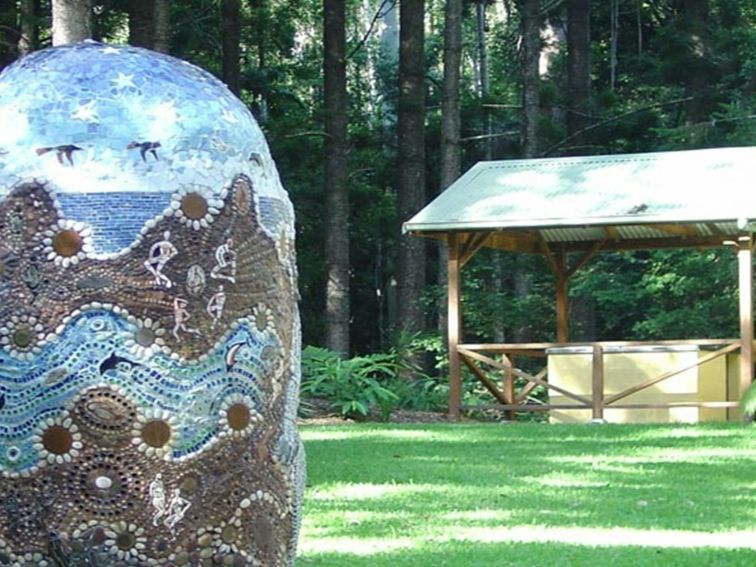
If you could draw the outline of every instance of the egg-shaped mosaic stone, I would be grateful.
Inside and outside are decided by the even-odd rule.
[[[143,49],[88,42],[31,53],[0,73],[0,493],[0,565],[292,565],[304,478],[304,455],[295,425],[298,398],[300,341],[293,234],[293,212],[262,133],[245,105],[212,75],[188,63]]]

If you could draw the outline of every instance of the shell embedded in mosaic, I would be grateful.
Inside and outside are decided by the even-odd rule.
[[[304,476],[304,455],[294,422],[298,401],[300,340],[293,238],[293,211],[261,131],[245,106],[211,75],[183,61],[141,49],[88,42],[34,52],[0,73],[0,220],[0,565],[113,564],[180,565],[291,565],[295,551]]]

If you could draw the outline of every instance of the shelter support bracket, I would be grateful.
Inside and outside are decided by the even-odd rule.
[[[606,240],[597,241],[576,260],[572,265],[568,266],[567,250],[562,246],[554,250],[544,238],[540,243],[542,253],[555,278],[556,300],[557,342],[566,344],[569,340],[569,281],[572,276],[587,263],[604,247]]]

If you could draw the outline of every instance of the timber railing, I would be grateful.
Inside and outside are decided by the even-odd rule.
[[[603,420],[605,409],[661,409],[683,407],[716,408],[735,408],[739,404],[735,401],[694,401],[655,403],[619,403],[624,399],[641,391],[719,358],[740,350],[742,342],[738,339],[703,339],[647,342],[633,341],[621,341],[582,343],[467,344],[458,344],[457,351],[461,360],[499,403],[460,407],[464,410],[493,408],[506,411],[511,418],[515,412],[585,409],[592,411],[592,419]],[[682,365],[641,381],[616,393],[606,396],[604,387],[605,369],[605,351],[651,346],[664,348],[677,347],[695,347],[712,351],[699,356],[695,362]],[[529,372],[517,367],[517,360],[524,358],[542,359],[545,363],[550,349],[561,349],[565,347],[587,347],[592,351],[590,396],[577,393],[548,381],[548,364],[536,372]],[[572,404],[553,404],[534,400],[531,395],[539,385],[573,400]],[[517,390],[517,378],[521,379]]]

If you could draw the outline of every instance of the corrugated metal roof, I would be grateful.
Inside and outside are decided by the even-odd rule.
[[[623,238],[653,238],[669,234],[647,225],[669,223],[698,224],[694,229],[698,235],[711,234],[711,226],[730,229],[735,222],[756,220],[756,147],[746,147],[621,155],[479,162],[403,226],[405,232],[441,232],[472,230],[529,228],[544,229],[541,234],[548,240],[592,240],[597,238],[597,227],[625,225],[613,236]]]

